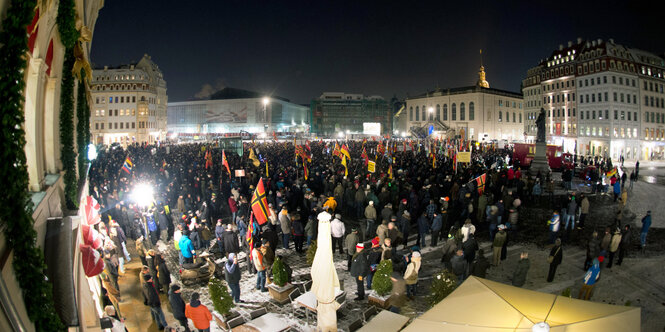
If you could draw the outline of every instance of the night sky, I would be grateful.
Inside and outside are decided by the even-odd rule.
[[[580,37],[588,39],[614,39],[616,43],[647,50],[662,55],[665,50],[665,19],[658,17],[659,11],[633,1],[587,3],[556,1],[539,2],[497,1],[402,1],[398,2],[342,1],[184,1],[108,0],[99,14],[93,37],[91,60],[95,66],[113,66],[137,61],[147,52],[163,72],[168,86],[167,93],[171,102],[194,99],[226,86],[282,96],[294,102],[307,104],[325,91],[377,94],[389,99],[395,94],[400,98],[423,93],[428,89],[475,85],[480,58],[478,49],[483,49],[483,60],[491,87],[517,92],[527,70],[561,45]]]

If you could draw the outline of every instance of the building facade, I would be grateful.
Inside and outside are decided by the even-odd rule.
[[[665,60],[649,52],[631,48],[615,43],[612,39],[605,41],[600,39],[584,41],[578,38],[577,43],[569,42],[566,48],[562,44],[546,60],[541,61],[540,84],[542,102],[547,114],[547,139],[550,144],[562,145],[565,151],[584,155],[610,157],[614,159],[662,159],[665,142],[665,115],[665,95],[661,88],[664,82]],[[524,93],[531,95],[538,85],[533,78],[534,70],[530,69],[525,80]],[[527,118],[531,121],[531,113],[538,107],[530,102]],[[524,129],[530,134],[533,125],[529,122]]]
[[[427,135],[440,131],[446,131],[446,135],[458,136],[465,139],[486,142],[493,140],[506,140],[510,142],[524,139],[524,119],[523,96],[517,93],[491,88],[485,79],[484,67],[480,67],[478,84],[472,86],[448,89],[440,89],[417,96],[407,98],[405,109],[400,116],[406,117],[406,127],[399,130],[413,134],[424,127]]]
[[[363,133],[367,124],[371,124],[372,127],[378,129],[382,135],[392,133],[393,118],[392,105],[380,96],[367,96],[360,94],[351,94],[336,92],[325,92],[317,99],[312,100],[310,107],[311,132],[319,135],[330,136],[343,132],[358,133]],[[375,127],[378,124],[380,128]]]
[[[542,90],[540,85],[542,66],[539,65],[528,70],[527,73],[527,77],[522,81],[524,102],[523,100],[524,110],[524,134],[525,132],[527,142],[535,142],[537,131],[535,122],[543,105]]]
[[[168,97],[166,92],[167,86],[162,72],[146,53],[141,60],[135,64],[122,65],[115,68],[104,67],[93,71],[93,77],[91,88],[93,102],[90,121],[93,140],[98,144],[106,144],[119,143],[123,145],[135,143],[153,143],[164,139],[166,134],[167,110]]]
[[[176,102],[168,104],[168,115],[167,130],[170,135],[206,136],[216,134],[227,134],[244,132],[269,134],[276,133],[303,133],[309,131],[308,116],[309,110],[307,106],[291,103],[286,99],[278,97],[265,97],[258,93],[239,89],[227,88],[211,96],[211,100]]]

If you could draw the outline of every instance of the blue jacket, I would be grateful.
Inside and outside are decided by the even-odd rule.
[[[418,227],[419,233],[424,234],[429,230],[430,226],[428,221],[426,217],[425,216],[421,216],[418,220]]]
[[[589,285],[589,286],[594,285],[599,278],[600,272],[600,268],[599,263],[597,259],[594,259],[594,263],[589,269],[586,273],[584,279],[584,284]]]
[[[621,185],[619,180],[617,180],[614,185],[613,188],[614,195],[615,194],[620,194],[621,192]]]
[[[432,231],[440,231],[443,226],[442,216],[440,214],[435,217],[434,218],[431,227]]]
[[[182,255],[186,258],[192,258],[193,256],[192,252],[195,250],[191,240],[190,240],[188,236],[183,234],[181,238],[180,237],[179,245]]]
[[[642,227],[641,232],[643,233],[647,233],[651,225],[651,215],[646,215],[642,220]]]

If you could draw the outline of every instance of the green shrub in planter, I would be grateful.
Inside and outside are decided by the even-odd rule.
[[[316,253],[317,247],[317,242],[313,240],[307,250],[306,254],[306,258],[308,266],[312,266],[314,258]]]
[[[430,294],[427,298],[428,303],[430,307],[432,307],[437,304],[455,290],[457,286],[457,277],[452,273],[446,269],[438,273],[433,276],[432,281],[430,288]]]
[[[223,315],[227,315],[230,311],[230,309],[234,306],[232,297],[229,293],[225,284],[222,280],[221,280],[214,277],[210,279],[208,284],[209,294],[213,303],[214,309],[218,312]]]
[[[374,275],[372,279],[372,289],[376,291],[379,296],[384,296],[388,294],[392,289],[392,282],[390,278],[393,271],[392,261],[387,259],[380,262]]]
[[[283,287],[287,282],[287,272],[285,267],[282,261],[279,257],[277,257],[272,265],[273,283],[279,287]]]

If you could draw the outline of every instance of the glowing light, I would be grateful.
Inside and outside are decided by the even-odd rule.
[[[264,97],[262,101],[264,106],[266,106],[270,103],[270,99],[268,97]]]
[[[88,147],[88,151],[87,156],[89,161],[95,160],[98,154],[97,153],[96,146],[93,144],[89,144]]]
[[[135,202],[141,207],[146,207],[150,205],[153,201],[153,188],[147,184],[143,183],[139,184],[134,188],[132,197]]]
[[[550,327],[547,323],[543,322],[539,322],[541,323],[537,323],[532,326],[532,332],[548,332],[550,331]]]
[[[338,137],[341,137],[339,138],[344,137],[344,133],[343,132],[339,132],[338,135]]]

